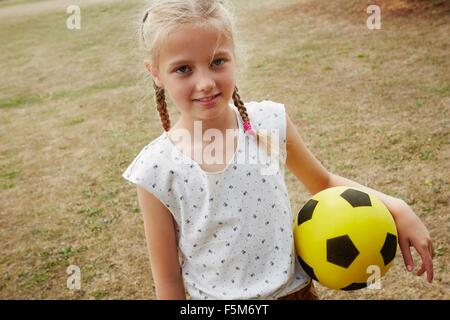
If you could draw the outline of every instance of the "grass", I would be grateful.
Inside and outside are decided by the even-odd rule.
[[[38,2],[43,0],[4,0],[0,2],[0,8],[5,7],[16,5],[18,5],[27,3]]]
[[[121,178],[122,172],[142,147],[160,134],[162,129],[153,101],[150,82],[142,67],[143,56],[137,48],[136,25],[141,16],[143,2],[134,0],[92,4],[82,8],[82,29],[69,31],[65,27],[66,13],[51,11],[0,21],[0,35],[3,45],[0,56],[0,223],[2,227],[0,267],[1,271],[0,298],[135,299],[155,298],[141,218],[134,189]],[[448,51],[449,14],[431,10],[424,14],[386,14],[380,30],[369,31],[365,26],[366,12],[358,9],[359,2],[339,0],[334,2],[305,0],[281,2],[248,0],[233,2],[238,12],[237,24],[247,60],[238,73],[238,82],[243,100],[270,100],[282,102],[311,150],[329,170],[394,196],[405,199],[429,228],[436,248],[435,268],[437,275],[432,286],[404,271],[400,252],[393,268],[383,279],[383,290],[363,290],[351,293],[331,291],[319,286],[319,293],[324,298],[389,299],[448,299],[448,237],[446,227],[448,221],[449,175],[449,115],[450,87]],[[287,170],[286,175],[293,213],[297,213],[309,196],[302,184]],[[72,264],[80,267],[82,275],[81,291],[68,290],[66,268]],[[0,8],[17,5],[26,1],[9,0],[0,2]],[[171,104],[169,110],[173,124],[179,116]],[[416,266],[419,259],[414,251]]]
[[[136,81],[132,80],[126,81],[114,81],[107,83],[97,83],[87,86],[83,88],[72,90],[62,90],[55,92],[46,92],[42,94],[38,95],[33,95],[13,97],[7,98],[0,100],[0,108],[9,108],[20,107],[26,105],[42,104],[47,103],[50,101],[56,101],[64,99],[75,99],[81,97],[86,97],[92,95],[98,94],[99,92],[106,91],[117,88],[122,88],[132,84]]]

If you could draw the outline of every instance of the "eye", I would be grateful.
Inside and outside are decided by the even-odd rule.
[[[183,65],[185,66],[182,66],[176,69],[175,72],[180,74],[184,74],[188,72],[190,70],[188,66],[187,65]]]
[[[226,62],[225,59],[224,59],[220,58],[222,59],[217,59],[212,62],[212,65],[215,66],[219,66],[225,63]],[[217,62],[222,62],[220,63],[215,63]]]

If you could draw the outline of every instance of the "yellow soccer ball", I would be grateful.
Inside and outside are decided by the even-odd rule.
[[[350,187],[343,187],[339,186],[323,190],[312,197],[299,212],[294,225],[294,235],[296,251],[300,263],[307,274],[326,287],[341,290],[354,290],[364,288],[369,284],[378,285],[377,281],[385,274],[392,265],[396,253],[398,236],[395,223],[390,212],[381,201],[372,194]]]

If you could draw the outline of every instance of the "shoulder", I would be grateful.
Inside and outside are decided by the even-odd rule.
[[[253,101],[245,102],[244,104],[249,112],[256,112],[261,113],[261,112],[265,113],[270,112],[283,111],[285,107],[283,103],[276,102],[271,100],[262,100],[260,101]]]
[[[167,163],[168,155],[170,149],[167,143],[167,135],[162,134],[151,142],[142,148],[128,167],[123,174],[123,177],[130,181],[134,180],[138,181],[150,175],[154,175],[158,172],[163,172],[166,166],[163,164]]]
[[[164,159],[164,153],[168,150],[167,139],[166,135],[162,134],[151,142],[142,148],[138,154],[136,158],[140,157],[139,158],[150,164],[158,162]]]
[[[271,100],[263,100],[261,101],[251,101],[245,104],[250,120],[254,123],[257,128],[286,128],[286,112],[285,107],[283,103],[275,102]]]

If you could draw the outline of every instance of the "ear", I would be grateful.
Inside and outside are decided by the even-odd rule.
[[[163,87],[163,85],[160,79],[158,74],[158,70],[154,69],[148,60],[144,60],[144,64],[145,68],[149,71],[153,79],[153,80],[158,87]]]

